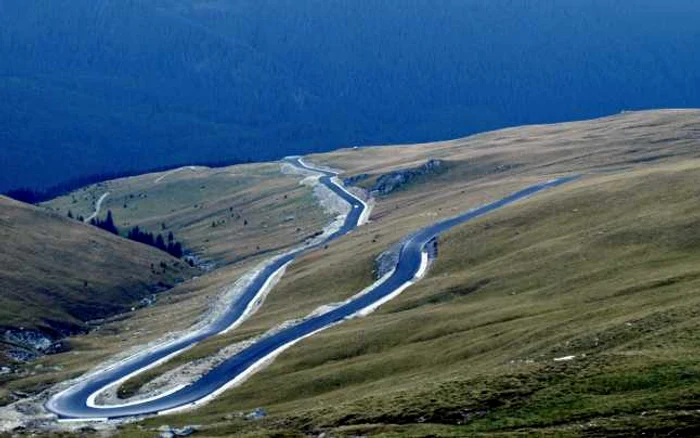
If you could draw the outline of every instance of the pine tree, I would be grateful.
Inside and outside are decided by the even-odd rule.
[[[168,251],[172,256],[176,258],[180,258],[183,256],[183,252],[182,245],[178,242],[175,243],[169,246],[169,250]]]
[[[182,258],[184,252],[181,243],[177,242],[172,232],[167,235],[167,244],[162,234],[155,235],[141,230],[138,226],[135,226],[128,231],[127,236],[129,239],[140,243],[158,248],[158,249],[166,252],[177,258]]]
[[[141,240],[141,234],[140,230],[138,226],[134,226],[131,230],[129,230],[127,237],[131,240],[142,243]]]
[[[156,239],[155,242],[155,247],[163,251],[166,251],[167,247],[166,246],[163,238],[161,234],[158,234]]]
[[[103,227],[105,230],[114,234],[118,234],[118,229],[114,223],[113,216],[111,210],[108,210],[107,218],[103,224]]]

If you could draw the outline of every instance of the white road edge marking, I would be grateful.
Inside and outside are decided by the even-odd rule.
[[[117,405],[98,405],[95,400],[103,392],[121,384],[135,376],[158,366],[168,361],[172,358],[197,345],[197,343],[187,346],[98,389],[89,396],[86,401],[86,406],[97,409],[107,409],[125,407],[141,404],[162,398],[177,392],[189,385],[183,384],[149,398]],[[253,373],[268,360],[272,359],[286,349],[300,341],[336,324],[332,324],[303,336],[280,347],[256,362],[233,380],[207,396],[190,404],[157,413],[175,412],[205,403]],[[275,285],[293,259],[279,268],[270,276],[249,303],[241,316],[228,327],[216,334],[225,334],[242,324],[259,303],[260,299]],[[364,207],[362,215],[358,219],[357,226],[365,224],[369,217],[370,208],[367,203],[347,190],[337,176],[332,176],[331,182],[351,197],[360,202]],[[411,281],[403,285],[391,294],[373,305],[359,311],[347,318],[357,315],[365,315],[373,311],[382,304],[397,296],[415,282]],[[88,222],[99,214],[102,203],[110,193],[106,192],[97,200],[95,212],[85,221]],[[106,372],[143,354],[139,352],[96,373]],[[415,278],[417,279],[424,273],[427,266],[427,253],[422,252],[421,266]],[[195,166],[187,166],[168,172],[157,179],[156,183],[170,174],[185,169],[196,170]],[[60,421],[108,421],[107,417],[94,419],[65,419]],[[315,166],[309,165],[299,158],[301,164],[311,169],[321,172],[328,172]],[[393,269],[389,274],[376,283],[375,287],[387,280],[394,271]],[[59,398],[62,394],[71,390],[74,386],[56,394],[55,398]],[[181,339],[175,339],[162,345],[166,346],[175,342],[181,341]],[[195,336],[199,330],[187,336]],[[371,307],[370,312],[364,312]]]
[[[417,280],[422,279],[427,271],[429,264],[429,256],[427,251],[423,250],[421,253],[421,263],[417,272],[414,278]]]
[[[273,288],[283,275],[287,268],[294,260],[290,260],[275,271],[268,278],[258,291],[253,299],[249,302],[241,316],[229,326],[217,334],[225,334],[241,325],[259,304],[261,304],[268,292]]]
[[[348,191],[344,184],[340,180],[337,175],[337,171],[330,169],[323,169],[323,168],[308,164],[301,156],[298,160],[302,165],[310,169],[314,170],[318,172],[325,172],[336,173],[336,175],[331,178],[331,182],[351,197],[357,200],[363,205],[364,209],[362,214],[358,220],[357,225],[358,226],[364,225],[368,222],[371,211],[371,207],[364,201],[354,194]]]
[[[188,404],[157,412],[157,415],[165,415],[190,410],[208,403],[225,391],[237,385],[242,383],[253,374],[265,366],[267,362],[273,359],[278,355],[298,342],[330,327],[335,324],[331,324],[287,343],[279,347],[267,355],[261,358],[233,379],[210,394],[200,399]]]
[[[348,316],[347,320],[358,316],[363,317],[368,315],[373,312],[382,305],[398,296],[406,289],[414,284],[424,276],[427,270],[429,261],[428,253],[425,250],[421,252],[421,263],[417,272],[412,280],[408,281],[396,289],[395,291],[354,314]]]
[[[157,412],[157,415],[161,415],[188,410],[209,402],[228,389],[243,381],[286,349],[306,338],[342,322],[342,320],[327,325],[317,330],[292,340],[259,359],[237,376],[216,390],[200,399],[185,405]],[[422,247],[420,264],[412,279],[404,283],[389,294],[348,316],[342,319],[345,320],[357,316],[365,315],[375,310],[380,306],[394,298],[423,277],[427,271],[429,264],[429,257],[426,249]],[[172,356],[177,354],[197,344],[192,344],[133,373],[123,379],[149,369]],[[383,277],[368,288],[367,294],[385,281],[395,272],[395,267],[391,272]],[[267,287],[269,281],[291,262],[291,261],[281,267],[267,279],[256,296]],[[93,418],[91,419],[68,419],[64,421],[107,421],[109,418]],[[342,185],[332,181],[336,185],[349,195],[366,205],[363,201],[348,192]],[[566,356],[561,358],[554,358],[555,361],[572,359],[576,356]],[[188,385],[184,385],[165,394],[171,394],[178,391]],[[89,397],[88,404],[95,399],[89,400],[102,390],[98,390]],[[148,400],[157,399],[166,396],[162,393]],[[122,380],[117,381],[105,386],[108,387],[116,384]],[[138,401],[132,404],[141,404],[145,401]],[[61,393],[51,399],[55,400]],[[300,158],[299,163],[304,164]]]
[[[62,419],[60,418],[56,420],[60,423],[77,423],[98,422],[106,422],[110,420],[107,418],[91,418],[69,419]]]
[[[335,169],[329,168],[325,168],[305,162],[304,158],[300,156],[296,156],[298,157],[298,161],[304,166],[315,171],[325,173],[325,172],[338,174],[336,173],[338,173]],[[296,157],[292,157],[290,158],[294,158]]]
[[[188,404],[157,412],[157,415],[166,415],[190,410],[208,403],[225,391],[242,383],[248,378],[264,367],[268,363],[284,351],[297,343],[322,331],[341,323],[340,321],[321,328],[291,341],[281,346],[259,359],[236,377],[208,395],[198,400]],[[360,316],[365,316],[370,313],[383,304],[398,296],[401,293],[425,275],[429,261],[428,253],[422,250],[421,257],[421,263],[417,272],[413,279],[403,284],[393,292],[374,303],[345,318],[345,320]],[[385,276],[375,283],[375,287],[382,284],[393,272]]]
[[[368,204],[357,196],[351,193],[344,185],[337,176],[331,177],[331,182],[334,184],[344,192],[361,203],[364,208],[360,218],[358,218],[357,227],[366,224],[369,218],[371,208]]]
[[[113,382],[97,390],[90,395],[85,403],[90,408],[103,409],[118,408],[132,406],[145,403],[165,397],[178,391],[188,385],[184,384],[149,398],[117,405],[100,405],[96,403],[97,397],[103,392],[120,385],[137,375],[162,364],[168,361],[174,357],[193,347],[198,344],[192,344],[184,348],[176,351],[168,355]],[[269,277],[250,302],[241,316],[228,327],[216,335],[224,334],[234,329],[243,323],[259,303],[262,297],[274,286],[273,282],[276,283],[292,261],[290,261],[280,267]],[[137,355],[131,357],[139,356]]]
[[[86,405],[91,408],[102,409],[108,409],[132,406],[146,402],[142,400],[116,405],[97,405],[96,400],[100,393],[112,388],[120,385],[131,378],[139,374],[156,367],[166,362],[176,356],[198,344],[191,344],[164,357],[123,377],[100,388],[91,394],[86,401]],[[163,397],[172,393],[171,391],[166,391],[165,393],[152,397],[147,401],[151,401]]]

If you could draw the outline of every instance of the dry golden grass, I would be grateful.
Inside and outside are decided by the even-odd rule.
[[[557,174],[583,173],[581,180],[509,207],[441,237],[440,256],[427,277],[369,317],[349,321],[302,342],[286,352],[268,368],[204,408],[182,415],[147,420],[146,426],[179,423],[207,424],[206,436],[268,436],[280,432],[293,436],[331,430],[337,436],[692,433],[700,398],[700,370],[696,365],[700,301],[696,297],[700,260],[696,233],[700,221],[700,110],[627,113],[594,121],[515,128],[433,145],[360,148],[312,156],[311,161],[344,169],[347,176],[368,173],[374,175],[419,165],[434,157],[448,162],[448,171],[379,199],[369,224],[321,250],[298,259],[270,295],[261,310],[232,334],[220,336],[189,352],[190,358],[266,330],[284,320],[305,316],[318,306],[345,299],[372,282],[373,258],[412,231]],[[227,266],[181,288],[184,301],[155,306],[158,319],[137,311],[137,317],[107,326],[125,345],[133,342],[125,327],[141,331],[153,320],[166,320],[176,310],[191,322],[205,305],[202,290],[211,295],[245,267]],[[225,260],[225,251],[249,254],[234,243],[215,248],[203,228],[209,218],[186,206],[196,197],[179,200],[166,224],[203,253]],[[255,208],[260,219],[296,181],[280,182]],[[273,415],[263,422],[247,422],[226,416],[233,412],[263,406]],[[221,212],[239,189],[252,199],[268,188],[239,186],[223,204],[202,199],[205,211]],[[275,243],[265,228],[252,228],[246,246]],[[166,198],[153,192],[146,199],[159,202],[148,208],[140,203],[136,211],[157,211]],[[127,220],[158,225],[165,220],[155,212]],[[84,345],[98,345],[105,333],[85,336]],[[189,227],[178,221],[182,213],[199,225]],[[554,362],[556,357],[576,355],[576,360]],[[164,180],[193,176],[177,172]],[[142,436],[131,426],[124,435]],[[198,188],[202,181],[181,183]],[[87,351],[85,361],[100,355]]]
[[[699,192],[700,161],[619,175],[595,176],[509,208],[449,233],[442,239],[440,257],[428,277],[371,316],[345,323],[298,344],[265,370],[205,408],[181,417],[149,420],[149,424],[180,422],[211,424],[210,435],[227,435],[261,427],[269,433],[284,426],[300,433],[330,429],[341,436],[346,427],[349,434],[383,432],[414,434],[424,430],[457,436],[524,428],[533,432],[556,426],[559,433],[590,420],[610,425],[619,420],[615,415],[635,416],[656,408],[655,421],[676,409],[692,409],[700,392],[700,369],[695,365],[700,317],[699,281],[700,241],[687,233],[700,223]],[[263,406],[274,414],[263,426],[224,420],[227,413]],[[330,266],[317,277],[318,288],[326,282],[341,282],[367,260],[346,260],[349,266]],[[691,427],[685,421],[673,416],[652,427]],[[458,426],[464,411],[480,413],[466,426]],[[576,360],[556,363],[554,358],[576,354]],[[430,429],[419,422],[434,423]]]
[[[0,239],[2,243],[0,282],[3,298],[0,314],[0,324],[4,326],[53,329],[81,328],[83,322],[127,310],[159,283],[172,285],[177,278],[183,279],[195,271],[183,263],[158,250],[119,238],[99,229],[49,213],[41,209],[0,197]]]
[[[113,212],[117,226],[124,231],[136,225],[151,232],[167,234],[172,231],[187,249],[208,259],[223,263],[231,263],[252,256],[287,247],[322,229],[330,219],[315,204],[310,188],[299,184],[299,176],[281,174],[279,162],[215,168],[196,167],[120,179],[94,185],[45,203],[46,207],[63,214],[71,213],[87,217],[94,209],[94,204],[103,193],[110,192],[102,206],[102,218],[109,209]]]
[[[110,321],[88,334],[70,338],[71,351],[42,358],[31,366],[41,365],[40,371],[6,376],[3,382],[6,389],[33,393],[70,376],[78,375],[116,354],[160,338],[167,333],[186,329],[204,317],[217,297],[241,276],[275,251],[294,245],[325,226],[330,219],[315,203],[310,188],[299,184],[301,177],[281,174],[278,162],[260,165],[245,165],[219,169],[195,168],[115,180],[91,186],[45,204],[53,213],[32,209],[67,225],[69,232],[55,232],[44,224],[35,224],[38,229],[56,236],[81,229],[89,234],[106,235],[112,241],[122,242],[129,248],[149,254],[160,254],[163,260],[176,261],[160,251],[109,235],[88,225],[66,219],[67,212],[87,217],[94,208],[94,202],[105,192],[111,193],[104,203],[101,216],[111,209],[121,230],[134,225],[156,232],[173,232],[186,247],[217,263],[217,270],[183,284],[159,296],[156,306],[138,310]],[[55,244],[65,252],[61,261],[68,271],[77,265],[82,273],[93,276],[99,291],[108,288],[119,275],[118,285],[130,285],[125,280],[140,275],[140,268],[128,264],[120,265],[119,251],[96,245],[91,254],[98,254],[102,263],[88,266],[71,264],[71,254],[75,249],[82,250],[82,246],[64,240]],[[25,278],[33,271],[17,268],[24,289],[31,289],[35,286]],[[130,286],[129,293],[139,293],[141,284]],[[38,261],[27,261],[40,270],[44,265]],[[51,310],[41,309],[36,314],[50,316]],[[69,289],[78,298],[84,298],[78,289]],[[117,264],[118,269],[106,269],[108,262]],[[119,301],[105,292],[105,300]],[[64,278],[69,279],[78,271],[73,271]],[[66,280],[64,287],[71,287],[72,283]],[[32,250],[40,245],[34,240]],[[93,302],[95,308],[103,302]],[[160,257],[155,265],[159,268]]]
[[[124,357],[138,351],[143,345],[163,339],[165,335],[181,332],[188,329],[207,315],[215,298],[236,278],[252,268],[258,261],[253,259],[244,263],[213,272],[205,276],[193,278],[159,295],[155,306],[143,308],[109,319],[95,330],[85,334],[71,337],[67,341],[71,349],[63,353],[45,356],[29,364],[24,374],[3,376],[3,390],[36,393],[58,382],[78,376],[92,369],[99,364],[116,356]]]
[[[196,270],[158,250],[117,237],[104,231],[23,203],[0,197],[0,239],[4,248],[0,254],[0,291],[2,295],[2,306],[0,310],[0,327],[38,329],[56,337],[88,328],[86,322],[115,314],[123,314],[139,304],[140,299],[186,279],[196,274]],[[119,351],[120,343],[110,339],[108,343],[96,342],[91,346],[81,342],[82,336],[77,336],[68,341],[79,354],[73,352],[45,357],[20,374],[2,375],[0,400],[5,400],[10,390],[38,390],[45,387],[48,382],[54,382],[85,370],[90,363],[81,352],[98,347],[113,354]],[[0,363],[6,365],[13,362],[2,353],[17,347],[0,341]],[[60,364],[61,370],[48,368]],[[42,366],[41,371],[34,371],[35,366]]]
[[[582,180],[521,203],[443,236],[439,259],[427,278],[373,315],[335,327],[295,346],[268,368],[205,408],[184,416],[153,419],[147,423],[209,423],[208,434],[257,433],[262,436],[284,430],[291,434],[333,429],[334,434],[441,435],[487,434],[522,429],[531,433],[569,434],[594,418],[601,431],[689,429],[689,419],[669,408],[691,409],[700,388],[700,370],[691,363],[696,351],[698,264],[700,254],[693,231],[700,222],[699,188],[700,111],[664,111],[627,114],[589,122],[507,130],[453,142],[394,148],[365,148],[315,156],[312,160],[348,170],[346,174],[378,174],[440,158],[451,164],[447,173],[380,199],[369,225],[292,265],[259,313],[240,328],[257,332],[280,321],[305,315],[319,305],[347,298],[370,282],[373,257],[411,231],[524,186],[563,173],[584,173]],[[225,419],[227,413],[263,406],[274,414],[270,420],[257,424]],[[554,357],[586,354],[586,359],[554,363]],[[643,421],[632,421],[647,409],[659,409]],[[568,394],[574,394],[586,402],[575,402]]]
[[[697,142],[700,137],[698,125],[700,110],[660,110],[656,111],[630,112],[594,120],[548,125],[536,125],[500,130],[456,140],[427,144],[345,149],[329,153],[309,156],[313,161],[343,169],[348,175],[364,173],[382,173],[395,169],[421,164],[430,158],[438,158],[458,162],[474,162],[474,172],[465,169],[460,178],[463,183],[469,182],[470,173],[503,174],[495,171],[500,164],[513,166],[508,173],[518,173],[526,170],[540,174],[563,172],[611,171],[629,169],[645,163],[677,161],[698,156]]]

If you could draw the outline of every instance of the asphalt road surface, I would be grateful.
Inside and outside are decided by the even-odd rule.
[[[331,310],[303,321],[259,340],[220,364],[196,381],[175,391],[145,400],[113,406],[99,406],[94,402],[95,396],[105,388],[119,384],[135,374],[158,365],[171,357],[205,339],[225,331],[246,316],[246,312],[271,276],[302,253],[318,247],[353,230],[358,224],[367,208],[366,204],[333,181],[334,173],[308,165],[298,158],[288,158],[291,164],[321,173],[320,182],[350,203],[352,207],[342,227],[322,242],[296,250],[277,260],[260,272],[251,284],[229,307],[220,318],[201,330],[101,371],[56,395],[47,402],[46,407],[63,419],[106,419],[167,413],[192,408],[208,401],[230,387],[235,385],[257,370],[267,361],[300,340],[357,315],[369,312],[394,297],[417,280],[425,271],[427,260],[425,245],[436,236],[454,227],[547,189],[567,183],[576,177],[564,177],[531,186],[499,200],[419,230],[403,243],[396,268],[367,292]]]

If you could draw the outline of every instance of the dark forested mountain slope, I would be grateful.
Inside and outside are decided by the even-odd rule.
[[[536,2],[521,0],[369,0],[355,3],[342,0],[0,0],[0,190],[24,185],[43,186],[83,174],[235,158],[268,159],[295,152],[325,150],[346,144],[387,143],[449,138],[503,126],[583,118],[638,108],[700,106],[700,31],[696,24],[700,5],[693,0],[614,2],[599,0]]]

